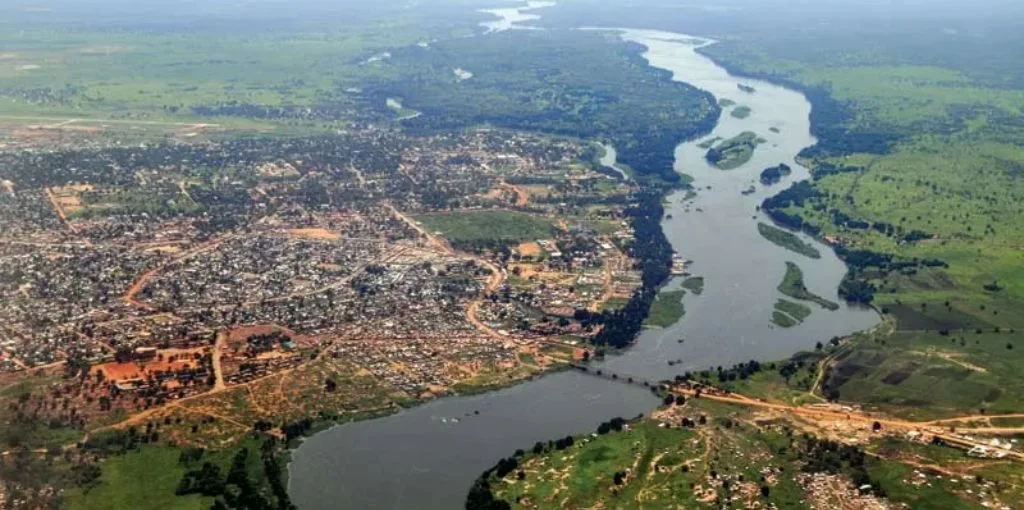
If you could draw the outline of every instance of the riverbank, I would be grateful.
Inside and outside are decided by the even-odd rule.
[[[748,196],[739,192],[758,180],[760,169],[794,159],[798,152],[815,142],[809,131],[810,106],[800,94],[766,83],[752,82],[757,91],[743,101],[756,113],[744,119],[720,114],[710,132],[675,147],[674,172],[693,175],[696,195],[667,187],[649,191],[642,199],[658,205],[645,214],[645,234],[665,240],[669,261],[673,250],[693,262],[691,270],[707,279],[702,294],[688,293],[684,299],[688,317],[666,328],[644,331],[628,349],[593,364],[593,368],[639,376],[649,380],[670,379],[686,371],[717,365],[729,366],[752,359],[783,359],[822,340],[872,327],[878,317],[868,310],[844,306],[835,312],[813,314],[804,323],[783,332],[769,324],[789,251],[768,242],[759,234],[751,216],[770,191],[763,188]],[[650,411],[658,403],[649,391],[568,371],[494,393],[434,402],[378,420],[337,427],[307,440],[296,453],[291,487],[297,504],[312,510],[332,508],[341,502],[350,506],[398,507],[445,508],[459,507],[472,480],[498,458],[538,441],[591,431],[611,416],[629,416]],[[625,31],[624,40],[645,47],[638,58],[679,80],[683,79],[713,95],[735,94],[737,80],[693,50],[704,43],[678,34]],[[746,130],[762,133],[766,139],[747,164],[725,173],[708,165],[697,145],[704,136],[729,139]],[[822,258],[806,265],[806,285],[818,295],[833,296],[847,268],[824,246]],[[801,166],[785,179],[806,179],[810,173]],[[669,280],[652,278],[653,290]],[[672,290],[679,282],[673,279],[665,289]],[[322,477],[325,471],[333,474],[330,483]],[[621,323],[618,331],[627,332],[629,324]],[[665,360],[683,360],[670,367]]]

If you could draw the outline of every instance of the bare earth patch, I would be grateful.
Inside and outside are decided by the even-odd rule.
[[[320,240],[336,240],[340,239],[340,235],[325,229],[319,228],[304,228],[300,229],[293,229],[288,231],[291,236],[297,238],[302,238]]]

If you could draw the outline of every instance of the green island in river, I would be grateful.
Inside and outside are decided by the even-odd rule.
[[[797,235],[769,224],[758,222],[758,231],[764,238],[773,243],[794,252],[808,257],[813,259],[817,259],[821,257],[821,253],[813,246],[799,238]]]
[[[805,301],[811,301],[828,310],[835,310],[839,308],[839,304],[821,297],[809,291],[804,284],[803,273],[797,264],[792,262],[786,262],[786,271],[783,279],[778,288],[781,293],[792,298]]]
[[[746,131],[734,137],[723,141],[708,149],[704,159],[721,170],[731,170],[742,166],[750,160],[757,146],[765,141],[755,133]]]

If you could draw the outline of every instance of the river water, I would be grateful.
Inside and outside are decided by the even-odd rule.
[[[758,235],[756,205],[794,180],[807,178],[808,171],[793,162],[797,152],[815,142],[809,131],[810,105],[802,94],[764,82],[734,78],[695,49],[706,42],[688,36],[649,31],[622,30],[621,37],[648,47],[644,56],[652,66],[672,71],[675,78],[753,109],[747,119],[736,119],[725,110],[712,136],[728,138],[748,129],[767,139],[744,166],[727,172],[707,165],[697,142],[683,143],[676,149],[676,170],[693,176],[699,194],[687,202],[683,191],[670,196],[663,227],[677,253],[693,261],[689,270],[706,278],[704,293],[685,296],[686,318],[670,328],[645,331],[632,348],[601,363],[605,369],[651,379],[669,378],[684,371],[751,360],[780,359],[827,339],[872,327],[879,319],[872,310],[846,306],[831,312],[817,307],[804,323],[788,330],[771,326],[770,317],[787,259],[799,263],[809,290],[834,301],[845,267],[830,250],[808,238],[821,250],[823,257],[815,261],[773,245]],[[659,403],[647,390],[574,372],[562,372],[491,394],[443,399],[384,418],[335,427],[309,438],[293,453],[289,491],[295,504],[302,510],[321,510],[351,508],[418,509],[461,509],[469,486],[478,474],[518,448],[530,448],[533,443],[593,430],[601,422],[615,416],[630,417],[652,409]],[[761,169],[783,162],[790,164],[793,174],[768,190],[757,181]],[[754,94],[739,91],[738,82],[756,88]],[[614,151],[607,152],[604,163],[614,165]],[[752,185],[757,189],[751,194],[741,194]],[[668,360],[682,360],[670,367]]]

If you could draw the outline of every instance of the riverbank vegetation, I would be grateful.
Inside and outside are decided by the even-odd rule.
[[[759,221],[758,226],[758,230],[762,237],[774,244],[796,253],[815,259],[821,258],[821,254],[815,247],[799,238],[797,235],[774,226]]]
[[[705,158],[711,164],[722,170],[731,170],[740,167],[751,159],[756,148],[763,140],[755,133],[746,131],[734,137],[723,141],[706,151]]]
[[[487,125],[609,141],[617,149],[619,161],[633,169],[636,175],[678,184],[680,177],[673,169],[675,147],[679,142],[711,131],[720,111],[714,97],[691,86],[671,80],[670,73],[650,67],[640,55],[640,46],[621,42],[616,34],[578,31],[522,32],[510,31],[477,38],[461,38],[439,41],[427,47],[410,46],[394,51],[378,73],[368,76],[361,86],[365,95],[378,98],[403,97],[403,106],[422,112],[421,116],[403,123],[408,130],[433,132]],[[459,81],[450,73],[453,66],[473,68],[474,79]]]
[[[806,287],[803,280],[803,272],[796,263],[786,261],[786,272],[783,279],[778,288],[779,292],[787,296],[800,300],[813,302],[828,310],[835,310],[839,308],[838,304],[821,297],[809,291]]]

